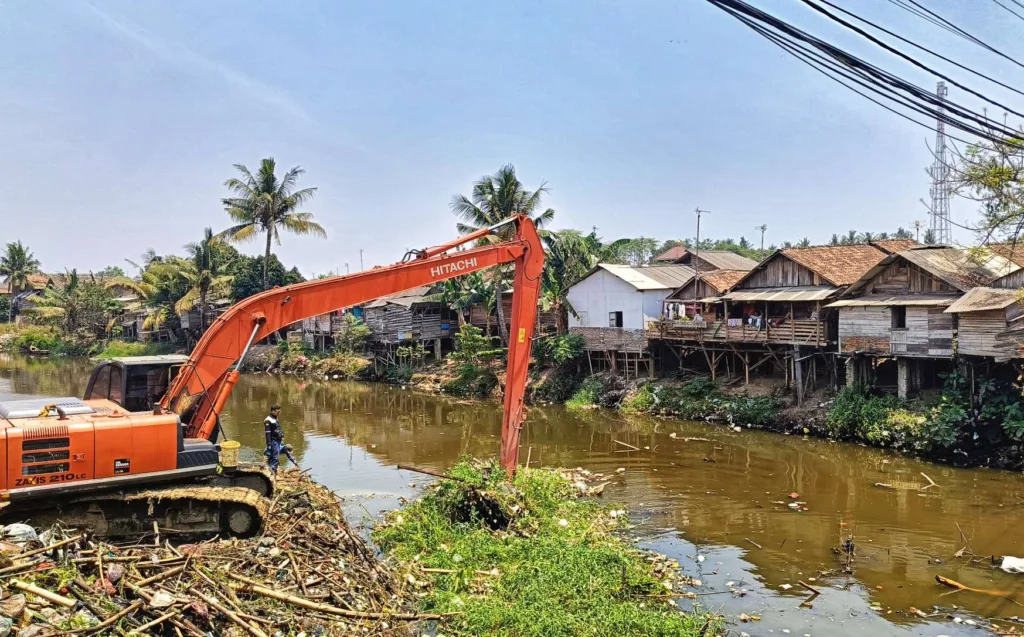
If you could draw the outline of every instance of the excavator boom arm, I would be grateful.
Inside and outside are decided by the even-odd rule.
[[[271,289],[243,300],[218,317],[199,341],[162,401],[162,407],[178,413],[188,425],[187,436],[209,439],[215,432],[219,416],[238,377],[237,364],[251,345],[272,333],[296,322],[421,286],[429,285],[497,265],[515,263],[515,274],[502,433],[501,463],[511,474],[517,463],[519,430],[525,417],[524,395],[543,266],[543,249],[534,224],[527,216],[519,215],[504,223],[515,223],[516,235],[510,240],[452,252],[455,248],[493,233],[496,226],[470,234],[450,243],[420,251],[410,260],[345,276],[317,280]]]

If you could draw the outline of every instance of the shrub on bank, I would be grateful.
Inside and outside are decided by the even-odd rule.
[[[459,365],[458,374],[455,378],[442,384],[442,390],[448,394],[461,397],[481,397],[488,396],[498,386],[498,378],[489,366],[467,362]]]
[[[718,619],[700,614],[684,614],[660,595],[667,593],[664,581],[656,575],[648,556],[614,533],[622,519],[593,499],[581,498],[570,477],[554,470],[521,468],[512,482],[495,462],[483,465],[462,461],[448,472],[461,481],[445,480],[428,491],[423,498],[389,514],[373,533],[373,540],[402,567],[409,570],[410,581],[421,586],[422,611],[454,614],[443,621],[439,633],[464,635],[565,636],[585,634],[600,637],[635,635],[692,637],[719,633]],[[446,569],[447,573],[423,574],[427,568]]]
[[[604,388],[600,381],[593,377],[589,377],[584,380],[570,398],[565,403],[566,407],[571,409],[588,408],[598,405]]]
[[[107,342],[103,348],[95,355],[96,358],[105,359],[134,356],[142,356],[168,354],[172,352],[173,348],[167,343],[129,342],[116,340],[112,340]]]
[[[711,379],[697,378],[683,385],[662,385],[645,383],[625,395],[617,407],[624,413],[641,413],[669,415],[688,420],[724,421],[739,425],[767,426],[777,421],[781,410],[781,405],[775,396],[754,397],[742,395],[735,396],[723,394]]]

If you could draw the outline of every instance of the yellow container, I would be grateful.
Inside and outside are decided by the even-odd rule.
[[[223,467],[232,468],[237,467],[238,463],[239,450],[241,445],[238,441],[230,440],[225,440],[220,445],[220,463]]]

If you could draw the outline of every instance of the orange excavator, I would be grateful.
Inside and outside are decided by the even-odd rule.
[[[442,245],[407,253],[402,262],[354,274],[275,288],[241,301],[215,320],[189,356],[135,357],[100,363],[89,380],[84,398],[49,398],[0,402],[0,521],[28,521],[39,526],[59,520],[109,536],[141,535],[155,529],[191,533],[222,533],[245,537],[259,532],[274,483],[259,465],[221,466],[219,459],[220,416],[239,375],[239,369],[252,344],[293,323],[420,286],[425,286],[494,266],[513,263],[515,270],[500,457],[502,466],[512,475],[517,465],[519,433],[525,417],[524,396],[544,255],[535,225],[527,216],[519,215]],[[513,237],[498,241],[499,231],[513,226]]]

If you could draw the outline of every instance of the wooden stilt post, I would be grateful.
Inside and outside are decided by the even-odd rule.
[[[794,370],[798,406],[802,406],[803,402],[803,386],[802,363],[800,359],[800,350],[798,346],[794,348],[793,354]]]
[[[743,352],[743,361],[745,372],[745,385],[749,385],[750,377],[750,370],[748,354],[747,352]]]

